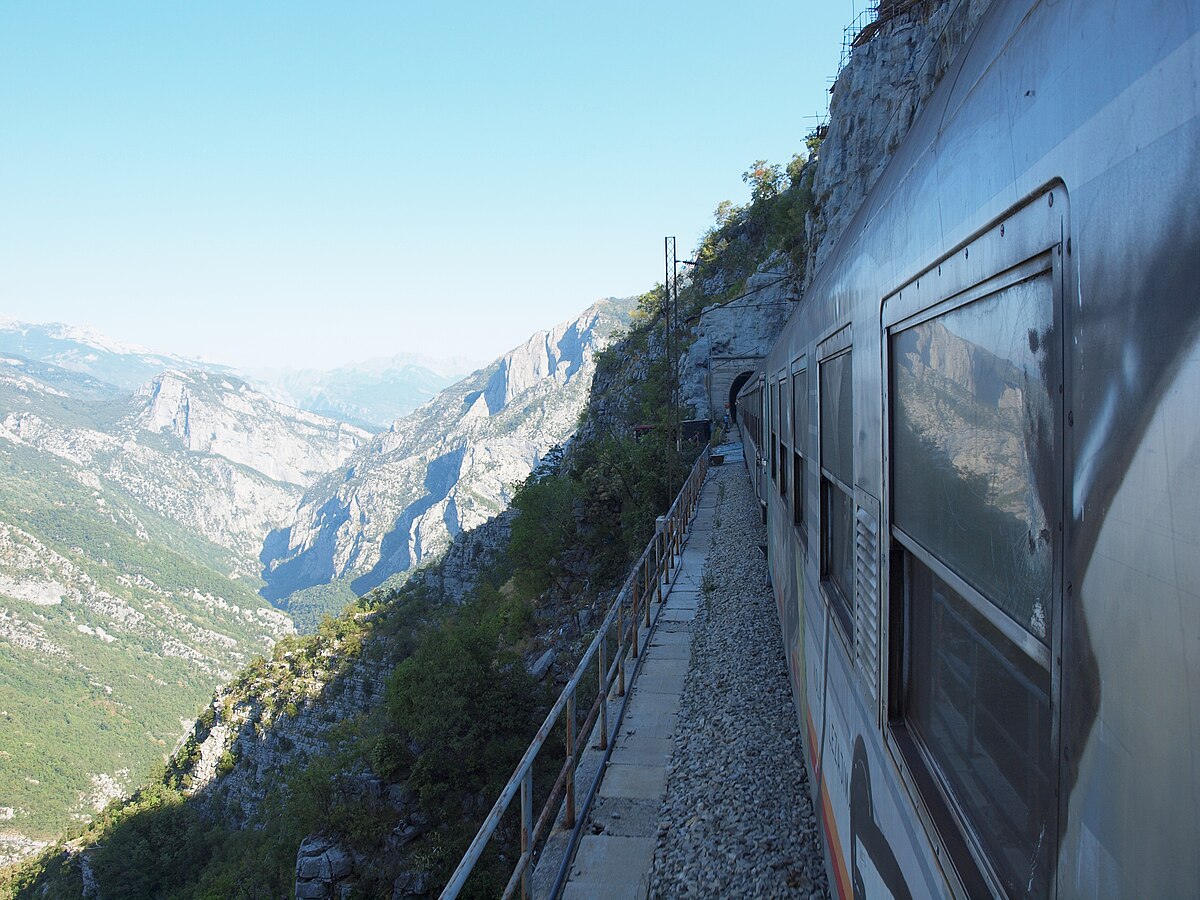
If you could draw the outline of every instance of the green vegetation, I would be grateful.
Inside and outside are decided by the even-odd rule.
[[[179,736],[181,719],[190,716],[221,682],[224,672],[237,667],[263,646],[270,629],[264,623],[240,613],[268,607],[248,584],[225,577],[231,556],[113,489],[94,490],[74,479],[70,464],[23,445],[0,444],[0,521],[17,551],[44,567],[37,576],[61,585],[68,599],[54,605],[34,606],[19,598],[0,596],[15,631],[35,634],[38,643],[24,646],[11,636],[0,639],[0,804],[19,811],[10,825],[26,835],[47,838],[60,834],[72,819],[94,811],[84,797],[94,791],[90,774],[120,774],[136,783],[148,768],[165,757]],[[203,668],[183,656],[182,644],[197,647],[208,660]],[[175,650],[163,652],[168,636],[183,640]],[[233,640],[231,646],[203,637],[209,633]],[[111,617],[125,616],[125,625],[116,628]]]
[[[742,293],[746,279],[774,252],[781,252],[790,264],[795,279],[804,278],[808,250],[805,245],[805,216],[814,208],[813,184],[817,168],[813,160],[821,141],[818,132],[813,132],[806,141],[807,154],[796,154],[786,166],[756,160],[742,176],[751,190],[751,203],[741,207],[724,200],[715,210],[716,223],[704,236],[696,253],[697,263],[690,288],[681,291],[680,303],[691,312],[697,303],[726,302]]]
[[[395,878],[413,870],[428,873],[433,891],[447,878],[523,752],[552,700],[553,685],[536,684],[522,663],[546,646],[546,636],[572,632],[578,611],[610,597],[648,541],[700,447],[675,448],[670,425],[687,411],[668,410],[662,287],[638,297],[628,331],[599,356],[594,392],[568,454],[517,486],[508,551],[479,575],[473,598],[453,607],[419,579],[353,600],[339,584],[292,597],[292,611],[309,635],[281,640],[270,656],[253,659],[199,719],[195,734],[131,801],[112,804],[76,843],[87,848],[102,896],[185,898],[290,896],[298,847],[305,836],[321,832],[372,861],[359,876],[355,897],[390,896]],[[742,208],[725,203],[699,249],[695,276],[680,292],[681,319],[685,323],[704,307],[738,297],[748,276],[774,253],[787,255],[794,273],[803,270],[802,221],[812,202],[812,167],[797,156],[786,169],[757,161],[746,174],[752,201]],[[58,849],[0,880],[0,896],[79,896],[79,869]],[[496,896],[515,858],[515,816],[508,815],[468,887],[467,896]],[[241,735],[219,760],[217,780],[205,788],[203,807],[187,797],[202,740],[217,723],[238,726]],[[257,786],[241,783],[249,740],[284,754]],[[561,760],[551,752],[534,775],[539,806]],[[360,692],[338,720],[332,703],[352,689]],[[561,655],[581,648],[587,634],[554,644]],[[581,717],[591,700],[582,692],[577,701]]]
[[[291,617],[298,634],[312,634],[325,616],[337,616],[350,604],[358,599],[347,579],[336,579],[327,584],[315,586],[297,591],[288,596],[285,608]]]

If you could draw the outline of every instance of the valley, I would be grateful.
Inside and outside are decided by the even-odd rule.
[[[119,343],[79,328],[0,324],[0,764],[0,865],[23,856],[72,827],[86,825],[110,800],[122,797],[170,754],[212,692],[298,627],[306,633],[367,590],[438,558],[454,535],[482,523],[506,507],[511,491],[550,448],[569,437],[587,396],[596,353],[622,323],[627,307],[611,301],[528,341],[449,389],[427,370],[409,367],[433,398],[377,435],[369,419],[387,404],[341,405],[336,418],[297,408],[263,393],[231,370]],[[396,372],[368,366],[364,386],[343,385],[345,396],[369,397]],[[292,389],[307,384],[313,404],[335,405],[311,375],[292,378]]]

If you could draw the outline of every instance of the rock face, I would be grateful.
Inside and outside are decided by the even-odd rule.
[[[11,357],[0,361],[0,443],[20,444],[66,463],[78,482],[97,488],[102,482],[116,486],[157,513],[199,533],[239,556],[233,571],[246,577],[257,573],[256,561],[267,533],[287,521],[303,492],[319,475],[337,466],[370,437],[366,431],[271,401],[230,376],[200,372],[160,374],[130,397],[89,378],[40,363]]]
[[[135,392],[135,399],[145,405],[134,415],[134,424],[147,431],[172,434],[189,451],[218,456],[257,471],[275,481],[304,486],[336,467],[371,437],[365,430],[275,402],[230,376],[197,371],[186,373],[172,371],[161,374]]]
[[[786,268],[786,259],[778,253],[764,261],[758,273],[748,277],[742,297],[723,305],[710,306],[700,314],[694,338],[681,364],[681,391],[684,405],[692,408],[696,416],[721,422],[728,402],[732,413],[731,388],[745,382],[739,377],[752,373],[766,355],[795,306],[798,297],[794,278],[781,276],[780,270]]]
[[[328,839],[320,836],[310,836],[302,842],[297,855],[295,894],[297,900],[333,900],[342,896],[342,887],[350,888],[346,881],[352,870],[352,860],[351,855]]]
[[[628,304],[603,300],[574,320],[535,335],[482,370],[457,383],[356,452],[343,467],[322,478],[307,491],[290,526],[271,535],[263,551],[265,595],[276,601],[298,590],[348,577],[359,594],[441,553],[454,535],[481,524],[507,507],[513,484],[524,479],[550,447],[563,442],[573,431],[588,394],[595,366],[594,355],[624,321]]]
[[[336,726],[372,709],[384,692],[388,677],[399,660],[385,642],[372,645],[371,653],[359,653],[359,648],[333,641],[312,660],[293,650],[273,658],[216,691],[209,708],[179,745],[195,744],[186,793],[211,805],[211,810],[230,827],[238,828],[255,815],[264,797],[276,786],[287,783],[283,767],[331,753],[330,733]],[[378,793],[377,784],[345,784],[347,791]],[[221,759],[230,759],[236,764],[223,771]]]
[[[460,532],[450,544],[439,565],[423,569],[414,576],[425,583],[447,602],[461,604],[468,600],[477,583],[479,573],[495,562],[499,555],[507,546],[515,513],[509,509],[473,529]]]
[[[806,222],[809,261],[804,285],[808,285],[894,154],[921,109],[990,4],[990,0],[964,0],[958,3],[936,2],[928,13],[922,3],[882,23],[876,35],[854,50],[847,65],[842,69],[832,90],[829,130],[820,148],[814,192],[817,201]]]

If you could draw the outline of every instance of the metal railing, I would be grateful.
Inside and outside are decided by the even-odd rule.
[[[502,897],[512,897],[519,888],[522,898],[528,898],[534,849],[541,843],[565,792],[564,828],[576,828],[575,772],[582,749],[576,739],[576,694],[590,666],[595,665],[598,688],[597,697],[578,732],[587,737],[599,719],[598,750],[608,750],[608,712],[609,694],[622,699],[626,693],[626,658],[639,658],[638,631],[643,624],[649,629],[651,604],[657,602],[661,608],[663,587],[676,562],[708,468],[708,449],[702,452],[651,541],[638,559],[573,673],[474,838],[440,896],[441,900],[456,899],[515,797],[520,794],[521,852]],[[555,783],[538,816],[533,820],[533,766],[565,710],[565,758]],[[609,633],[615,624],[617,644],[615,659],[609,662]]]

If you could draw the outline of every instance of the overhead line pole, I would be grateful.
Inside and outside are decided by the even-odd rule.
[[[668,497],[673,495],[675,480],[676,430],[676,378],[675,374],[678,351],[674,332],[678,313],[676,296],[676,237],[664,237],[664,312],[665,350],[667,357],[666,388],[667,468]]]

